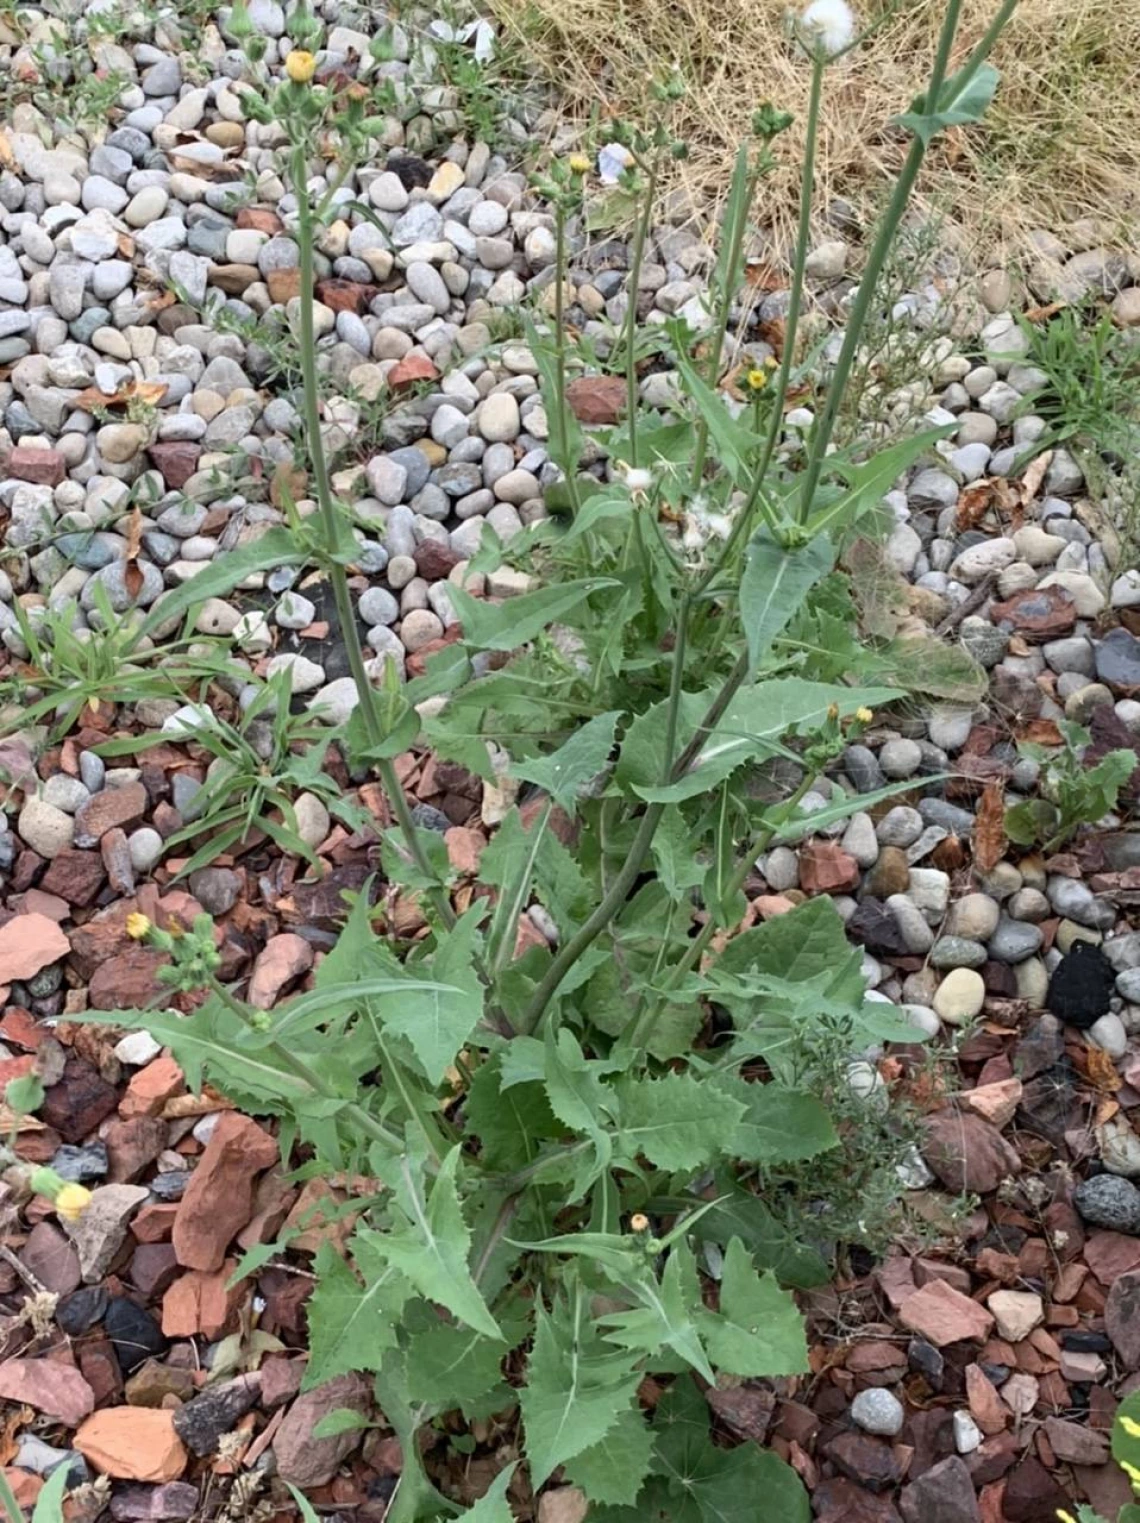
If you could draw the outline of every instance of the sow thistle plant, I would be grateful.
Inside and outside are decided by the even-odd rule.
[[[610,356],[625,380],[626,416],[589,442],[605,474],[583,470],[587,442],[565,394],[587,351],[566,328],[563,295],[590,167],[572,158],[546,176],[559,248],[552,295],[527,323],[562,486],[550,494],[554,513],[503,549],[489,532],[469,571],[495,570],[505,558],[537,573],[530,591],[498,603],[449,586],[463,639],[432,656],[414,681],[373,680],[360,644],[346,576],[357,552],[351,508],[333,495],[323,440],[314,318],[314,243],[329,216],[374,213],[337,197],[355,166],[377,157],[382,126],[366,89],[335,93],[321,82],[321,29],[306,9],[292,11],[283,73],[271,74],[246,18],[228,23],[248,49],[247,112],[283,126],[301,259],[294,319],[314,512],[218,561],[164,603],[164,619],[279,563],[317,565],[329,578],[360,704],[337,738],[354,768],[380,775],[397,824],[382,839],[384,877],[419,902],[427,931],[401,948],[362,891],[307,991],[260,1012],[222,981],[209,917],[186,930],[133,922],[132,931],[166,953],[165,986],[204,994],[195,1011],[92,1012],[88,1017],[146,1029],[173,1051],[193,1088],[209,1080],[248,1112],[278,1117],[283,1160],[373,1180],[343,1254],[326,1244],[315,1254],[307,1387],[355,1370],[374,1377],[376,1405],[404,1449],[391,1523],[459,1512],[428,1475],[435,1425],[467,1423],[495,1436],[505,1466],[469,1518],[500,1523],[548,1482],[580,1486],[594,1523],[752,1518],[809,1523],[810,1503],[795,1471],[755,1443],[731,1449],[714,1440],[703,1390],[720,1382],[805,1374],[806,1333],[791,1292],[827,1279],[811,1224],[829,1219],[809,1162],[866,1145],[853,1101],[884,1041],[916,1041],[918,1032],[891,1005],[866,1000],[860,959],[827,897],[741,931],[756,858],[899,791],[849,798],[826,780],[845,745],[901,693],[854,635],[840,549],[874,524],[881,498],[941,433],[905,438],[866,458],[831,445],[861,328],[926,146],[943,129],[977,122],[997,82],[986,58],[1015,1],[1005,0],[979,45],[950,72],[961,0],[949,0],[927,91],[897,123],[912,142],[887,212],[871,243],[840,354],[801,452],[784,450],[783,417],[796,372],[820,91],[840,36],[834,3],[815,0],[799,30],[816,82],[784,348],[777,367],[749,359],[744,402],[725,394],[752,202],[786,117],[763,107],[737,164],[702,330],[676,319],[659,335],[681,393],[669,412],[642,406],[635,296],[654,216],[655,168],[672,149],[665,82],[655,125],[623,135],[633,157],[629,190],[638,198],[625,323]],[[498,787],[507,807],[471,881],[451,868],[441,836],[415,828],[393,761],[412,746],[427,746]],[[285,1241],[247,1254],[245,1275],[289,1248]],[[356,1413],[333,1413],[323,1433],[363,1425]],[[543,946],[519,935],[523,918],[545,928]],[[890,1126],[874,1109],[876,1147]]]

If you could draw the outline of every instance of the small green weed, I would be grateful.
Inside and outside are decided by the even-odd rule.
[[[1030,346],[1025,362],[1043,371],[1048,381],[1024,400],[1023,409],[1045,419],[1049,430],[1041,442],[1042,449],[1057,444],[1070,445],[1087,455],[1089,451],[1122,456],[1134,454],[1140,444],[1140,355],[1134,335],[1117,327],[1107,311],[1097,318],[1081,307],[1066,307],[1044,325],[1020,320]]]
[[[1128,748],[1110,751],[1091,768],[1082,759],[1091,739],[1090,731],[1075,723],[1062,720],[1059,725],[1065,743],[1059,748],[1023,743],[1021,753],[1041,764],[1040,797],[1023,800],[1006,811],[1005,826],[1008,837],[1021,847],[1039,845],[1046,853],[1056,851],[1085,824],[1093,824],[1116,807],[1121,787],[1130,779],[1137,765],[1136,753]]]
[[[260,830],[286,853],[302,857],[319,869],[319,859],[300,835],[293,801],[302,793],[311,793],[354,831],[370,824],[372,819],[342,793],[323,765],[333,738],[330,728],[290,709],[291,674],[285,669],[266,682],[237,723],[228,723],[206,705],[197,705],[201,723],[188,728],[184,736],[215,758],[200,792],[194,800],[195,819],[165,840],[167,852],[199,842],[179,876],[196,871]],[[171,739],[170,734],[138,736],[109,741],[96,749],[105,758],[139,754]]]

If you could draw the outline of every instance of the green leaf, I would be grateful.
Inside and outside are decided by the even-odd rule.
[[[498,604],[475,598],[457,585],[448,588],[457,617],[463,628],[465,642],[480,649],[511,651],[533,639],[549,625],[561,619],[592,593],[621,586],[615,579],[597,577],[562,583],[510,598]]]
[[[512,1463],[500,1471],[486,1493],[470,1508],[459,1514],[453,1523],[515,1523],[513,1513],[507,1501],[507,1491],[516,1467]]]
[[[455,1179],[462,1151],[457,1145],[444,1159],[429,1191],[425,1192],[421,1174],[407,1155],[400,1160],[402,1183],[397,1196],[406,1224],[391,1226],[384,1234],[362,1228],[362,1233],[383,1260],[403,1273],[421,1295],[446,1307],[464,1324],[497,1340],[503,1336],[473,1280],[467,1262],[471,1236],[461,1210]]]
[[[483,988],[474,966],[480,939],[479,925],[485,910],[478,903],[465,913],[441,940],[431,959],[431,967],[423,969],[422,987],[417,963],[404,965],[410,979],[397,996],[379,1005],[380,1018],[385,1030],[407,1037],[430,1083],[438,1085],[479,1022],[483,1012]]]
[[[339,1408],[329,1413],[316,1424],[312,1431],[312,1438],[317,1439],[331,1438],[346,1432],[364,1431],[372,1426],[367,1417],[360,1412],[345,1408]]]
[[[507,1341],[491,1339],[470,1329],[440,1322],[432,1311],[433,1324],[409,1334],[407,1349],[408,1390],[411,1400],[442,1411],[460,1408],[469,1416],[475,1411],[485,1410],[486,1397],[499,1398],[504,1391],[501,1363],[509,1348]]]
[[[574,816],[582,790],[597,777],[607,765],[613,746],[617,723],[622,716],[621,710],[598,714],[578,730],[556,751],[544,757],[533,757],[514,764],[512,771],[515,776],[536,783],[570,816]]]
[[[1132,1392],[1121,1401],[1114,1416],[1111,1442],[1113,1459],[1119,1464],[1140,1468],[1140,1392]]]
[[[940,132],[951,126],[966,125],[980,121],[991,103],[1000,78],[999,71],[987,62],[975,67],[968,65],[945,80],[939,92],[935,110],[928,109],[925,95],[918,97],[913,104],[911,110],[895,119],[896,124],[909,130],[926,145]]]
[[[638,1409],[631,1409],[622,1413],[604,1437],[568,1461],[563,1467],[569,1481],[580,1488],[592,1504],[633,1505],[647,1475],[654,1446],[654,1435]]]
[[[715,1243],[723,1249],[734,1236],[742,1240],[758,1269],[770,1269],[781,1283],[800,1289],[812,1289],[827,1283],[830,1277],[829,1265],[818,1252],[804,1244],[775,1218],[765,1203],[726,1172],[715,1179],[716,1198],[709,1209],[693,1221],[690,1232],[698,1241]],[[693,1201],[684,1197],[671,1197],[649,1203],[653,1209],[668,1215],[692,1209]]]
[[[519,1396],[525,1431],[525,1446],[534,1488],[539,1488],[556,1468],[600,1442],[632,1404],[640,1377],[630,1356],[603,1344],[593,1329],[588,1297],[581,1285],[575,1282],[568,1297],[558,1297],[550,1314],[537,1303],[535,1340],[527,1364],[527,1381]]]
[[[754,535],[747,548],[745,566],[739,587],[740,614],[746,637],[752,669],[756,669],[776,638],[802,606],[810,589],[834,568],[835,554],[830,540],[824,533],[790,551],[775,541],[767,528],[763,528]]]
[[[839,1138],[826,1106],[815,1096],[786,1089],[777,1084],[739,1079],[729,1082],[722,1079],[714,1086],[706,1082],[705,1091],[726,1092],[742,1107],[743,1115],[724,1151],[743,1161],[768,1166],[811,1158],[838,1145]]]
[[[467,1134],[478,1139],[482,1164],[492,1171],[513,1171],[530,1163],[538,1156],[542,1143],[558,1138],[560,1130],[541,1082],[524,1082],[502,1089],[500,1059],[497,1055],[477,1069],[467,1094],[465,1116]]]
[[[597,1119],[614,1105],[614,1096],[602,1083],[598,1073],[607,1071],[604,1062],[586,1060],[571,1030],[562,1026],[556,1035],[548,1028],[544,1058],[547,1098],[556,1117],[573,1130],[590,1138],[594,1145],[594,1167],[589,1173],[581,1172],[577,1178],[573,1199],[578,1199],[600,1171],[609,1166],[612,1153],[612,1138]]]
[[[63,1504],[64,1495],[71,1475],[71,1465],[62,1463],[50,1475],[37,1497],[32,1515],[32,1523],[61,1523],[64,1517]],[[17,1507],[17,1520],[23,1517]]]
[[[809,1365],[803,1319],[791,1295],[780,1288],[773,1273],[757,1274],[749,1253],[740,1240],[734,1237],[728,1246],[720,1288],[719,1315],[708,1314],[701,1324],[710,1357],[718,1368],[731,1374],[751,1377],[792,1375],[807,1372]]]
[[[1059,827],[1060,813],[1056,806],[1045,799],[1036,798],[1023,800],[1005,811],[1004,822],[1005,833],[1014,844],[1027,847],[1049,839]]]
[[[705,742],[685,775],[672,785],[660,786],[661,760],[665,747],[668,703],[662,700],[632,721],[625,735],[614,776],[620,788],[649,802],[674,803],[709,792],[744,763],[760,760],[777,750],[782,737],[795,730],[813,731],[823,724],[833,704],[844,718],[860,707],[882,707],[903,695],[897,689],[875,688],[855,689],[839,685],[812,683],[796,677],[765,681],[741,689]],[[711,689],[703,694],[684,694],[680,704],[679,749],[696,733],[699,723],[717,694]]]
[[[697,886],[702,881],[703,873],[697,860],[693,835],[680,809],[675,806],[668,806],[662,815],[652,842],[652,851],[657,872],[668,897],[678,901],[687,889]]]
[[[658,1432],[655,1468],[665,1475],[678,1510],[672,1513],[673,1523],[690,1519],[692,1507],[700,1523],[756,1523],[758,1499],[762,1499],[763,1516],[775,1523],[811,1523],[811,1509],[806,1491],[794,1470],[771,1452],[747,1443],[732,1449],[717,1448],[709,1441],[707,1411],[704,1401],[689,1380],[679,1380],[664,1395],[655,1413],[655,1428]]]
[[[617,1144],[624,1155],[632,1159],[641,1154],[656,1166],[670,1171],[695,1170],[732,1150],[738,1126],[745,1114],[744,1104],[688,1073],[673,1072],[658,1079],[647,1078],[629,1079],[620,1086],[620,1124]]]
[[[139,628],[138,638],[152,635],[155,628],[184,615],[210,598],[225,596],[250,575],[284,566],[305,564],[306,553],[294,532],[284,527],[272,527],[253,542],[220,556],[194,577],[168,592],[154,605]]]
[[[20,1115],[33,1115],[43,1103],[45,1095],[44,1086],[39,1076],[33,1072],[8,1081],[4,1090],[4,1102],[10,1110]]]
[[[868,460],[854,464],[835,456],[827,466],[845,478],[848,487],[823,506],[812,505],[807,527],[813,535],[850,529],[867,513],[878,508],[883,498],[898,478],[939,440],[954,432],[954,425],[949,425],[922,432],[877,452]],[[789,511],[798,513],[801,482],[798,477],[792,484]]]
[[[635,1310],[602,1314],[597,1321],[608,1330],[607,1337],[627,1348],[652,1355],[663,1346],[668,1347],[712,1384],[715,1377],[693,1316],[703,1309],[700,1286],[692,1251],[684,1240],[674,1243],[658,1282],[648,1273],[623,1280],[627,1293],[639,1303]]]
[[[315,1258],[316,1286],[307,1308],[311,1355],[305,1372],[304,1385],[306,1390],[352,1371],[377,1371],[385,1351],[395,1348],[400,1315],[413,1290],[395,1267],[385,1262],[364,1233],[356,1233],[349,1246],[360,1278],[329,1243],[322,1243]]]

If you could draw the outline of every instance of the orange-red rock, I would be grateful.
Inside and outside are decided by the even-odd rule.
[[[33,977],[43,969],[67,956],[70,950],[69,940],[54,920],[42,914],[31,913],[16,916],[0,928],[0,983],[8,984]]]
[[[899,1317],[906,1328],[921,1334],[938,1347],[969,1339],[982,1340],[988,1336],[994,1325],[994,1318],[985,1308],[941,1280],[933,1280],[904,1300],[898,1310]]]
[[[1000,1081],[986,1084],[964,1092],[960,1097],[963,1105],[1000,1130],[1011,1121],[1022,1098],[1023,1084],[1019,1078],[1014,1077]]]
[[[965,1375],[966,1392],[971,1414],[984,1435],[991,1436],[1003,1431],[1008,1424],[1009,1412],[992,1383],[976,1363],[966,1366]]]
[[[627,398],[625,382],[618,376],[584,376],[571,381],[566,389],[566,398],[576,419],[588,425],[604,425],[616,423],[624,412]]]
[[[221,1270],[214,1273],[194,1271],[179,1276],[164,1294],[162,1306],[162,1331],[168,1338],[182,1338],[200,1335],[211,1340],[222,1337],[236,1325],[237,1310],[245,1293],[245,1283],[239,1284],[227,1291],[226,1287],[236,1267],[236,1261],[231,1260],[226,1262]]]
[[[311,968],[314,955],[312,945],[296,933],[285,932],[271,937],[255,962],[247,993],[248,1002],[257,1009],[270,1009],[287,984]]]
[[[134,1073],[119,1107],[120,1115],[125,1118],[160,1115],[167,1100],[184,1091],[185,1083],[181,1068],[171,1056],[162,1055]]]
[[[817,839],[812,839],[802,846],[799,853],[800,883],[804,891],[809,894],[846,892],[856,887],[861,879],[858,862],[836,842]]]
[[[91,1387],[78,1370],[63,1361],[47,1358],[13,1358],[0,1363],[0,1398],[19,1404],[25,1404],[70,1427],[75,1427],[93,1411],[95,1400]]]
[[[252,1214],[254,1177],[277,1161],[277,1142],[252,1120],[233,1111],[222,1115],[180,1202],[175,1216],[172,1239],[180,1263],[188,1268],[209,1271],[220,1269],[232,1237],[248,1222]]]
[[[167,1410],[120,1406],[98,1411],[86,1420],[74,1435],[72,1443],[96,1471],[116,1479],[161,1483],[178,1479],[187,1468],[188,1455],[173,1426],[173,1414]]]
[[[387,384],[391,390],[423,381],[429,382],[438,379],[440,372],[431,360],[425,355],[412,351],[396,363],[387,374]]]

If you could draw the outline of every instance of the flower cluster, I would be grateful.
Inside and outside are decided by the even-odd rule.
[[[175,921],[165,929],[157,927],[145,914],[135,912],[127,917],[126,927],[128,935],[170,955],[171,962],[157,971],[159,981],[186,993],[204,987],[211,982],[221,963],[221,955],[216,946],[213,920],[207,913],[196,916],[189,932]]]
[[[31,1174],[29,1184],[34,1192],[52,1201],[57,1214],[63,1221],[71,1223],[77,1222],[83,1214],[91,1200],[91,1192],[78,1183],[66,1180],[53,1169],[46,1167],[38,1167]]]

